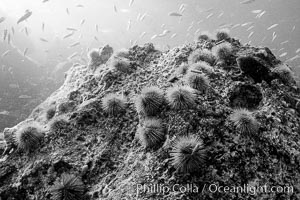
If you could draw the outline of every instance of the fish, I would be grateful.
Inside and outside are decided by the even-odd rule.
[[[243,4],[249,4],[255,2],[255,0],[245,0],[239,3]]]
[[[184,7],[181,11],[180,9],[180,13],[183,14],[185,10],[185,9]]]
[[[4,22],[6,18],[4,17],[0,17],[0,23]]]
[[[80,42],[76,42],[72,44],[68,47],[71,48],[69,47],[74,47],[80,45]]]
[[[10,113],[8,111],[4,110],[5,111],[1,111],[0,114],[1,115],[9,115]]]
[[[19,88],[19,85],[17,84],[9,84],[9,87],[14,89]]]
[[[262,12],[262,10],[252,10],[251,12],[254,14],[258,14]]]
[[[188,31],[190,31],[193,27],[193,25],[190,25],[187,30]]]
[[[242,27],[253,24],[253,22],[247,22],[240,25],[242,26]]]
[[[1,56],[2,57],[4,57],[8,55],[11,51],[9,50],[5,51]]]
[[[9,32],[7,38],[8,38],[7,43],[10,44],[11,40],[11,36]]]
[[[288,61],[293,61],[299,58],[300,58],[300,56],[298,55],[295,56],[287,60]]]
[[[19,86],[15,84],[11,84],[8,86],[12,88],[16,86],[16,88],[19,88]],[[9,67],[8,71],[12,74],[13,74],[13,70],[12,67]]]
[[[75,6],[81,8],[85,7],[81,4],[79,4],[77,5]]]
[[[266,29],[269,30],[270,30],[278,26],[280,24],[275,24],[271,25],[271,26]]]
[[[68,57],[69,60],[79,55],[76,51],[75,53],[74,53]]]
[[[214,8],[211,8],[213,7],[203,10],[198,6],[196,6],[196,9],[199,13],[210,12],[214,10]]]
[[[134,1],[135,0],[130,0],[129,4],[129,8],[130,7],[133,5]]]
[[[226,29],[232,27],[234,25],[232,24],[223,24],[218,27],[222,29],[225,28]]]
[[[120,12],[125,13],[129,13],[131,11],[128,9],[120,9]]]
[[[211,13],[205,18],[208,19],[214,15],[214,13]]]
[[[49,1],[50,0],[43,0],[42,3],[45,3]]]
[[[172,34],[170,38],[172,39],[173,38],[177,36],[177,34],[175,33],[173,34]]]
[[[23,53],[24,58],[25,57],[28,51],[28,47],[27,49],[26,47]]]
[[[65,28],[70,31],[79,31],[77,29],[70,27]]]
[[[140,21],[143,21],[147,14],[148,13],[144,13],[140,18]]]
[[[203,22],[204,22],[204,20],[200,20],[196,23],[199,24]]]
[[[298,48],[295,52],[296,54],[300,53],[300,48]]]
[[[50,42],[48,40],[44,38],[40,38],[40,41],[45,42]]]
[[[5,41],[7,36],[8,30],[6,29],[4,30],[3,41]]]
[[[168,15],[170,16],[179,17],[183,16],[183,15],[177,12],[169,12]]]
[[[24,31],[25,29],[25,34],[28,36],[29,35],[27,27],[25,27]]]
[[[264,37],[263,38],[261,42],[264,42],[265,41],[267,37],[266,36]]]
[[[139,12],[136,19],[136,21],[139,21],[141,16],[141,14]]]
[[[171,32],[168,30],[164,30],[162,34],[166,34]]]
[[[66,34],[64,37],[63,35],[63,39],[65,39],[74,35],[74,32],[70,32],[72,33]]]
[[[28,99],[33,97],[26,95],[25,95],[21,95],[17,98],[22,99]]]
[[[45,25],[46,24],[42,23],[42,31],[44,31]]]
[[[222,17],[224,14],[224,12],[222,12],[216,17],[218,18]]]
[[[254,26],[250,26],[246,31],[248,31],[254,28]]]
[[[156,36],[161,37],[163,37],[167,35],[167,34],[171,32],[169,30],[165,30],[160,34]]]
[[[286,52],[283,53],[279,55],[279,57],[283,57],[287,56],[288,53]]]
[[[99,41],[97,37],[95,35],[94,38],[96,41]]]
[[[117,14],[117,11],[118,13],[116,5],[114,5],[114,10]]]
[[[15,31],[14,27],[11,27],[11,30],[14,35]]]
[[[260,13],[254,18],[261,18],[266,12],[267,11],[264,11]]]
[[[182,10],[185,8],[186,4],[181,4],[179,8],[179,12],[183,13],[182,12]]]
[[[70,14],[68,7],[67,9],[66,7],[66,12],[69,16]]]
[[[32,11],[26,10],[24,15],[19,18],[17,22],[17,24],[18,24],[24,21],[29,18],[32,14]]]
[[[152,40],[158,37],[158,35],[156,34],[154,35],[150,38]]]
[[[80,27],[81,26],[85,23],[85,19],[82,19],[80,23]]]
[[[114,32],[110,29],[105,29],[100,31],[103,33],[109,33]]]
[[[143,38],[146,34],[146,32],[145,32],[141,33],[142,34],[138,37],[140,38]]]
[[[218,25],[220,26],[218,27],[221,27],[225,25],[227,25],[227,23],[222,23]]]
[[[254,33],[253,30],[248,36],[249,39]]]
[[[292,29],[293,32],[296,28],[295,24]]]
[[[232,29],[236,28],[240,26],[240,24],[236,24],[230,28]]]
[[[197,35],[201,30],[199,27],[194,33],[194,35]]]
[[[127,31],[130,30],[131,26],[131,20],[128,21]]]
[[[282,48],[278,50],[278,52],[282,51],[286,48]]]
[[[99,28],[97,23],[95,26],[96,31],[99,32]]]
[[[215,8],[211,7],[203,11],[206,12],[210,12],[214,10],[214,9]]]
[[[289,42],[289,40],[285,40],[287,41],[284,41],[280,43],[281,45],[285,44]]]
[[[276,39],[277,35],[276,36],[276,32],[273,32],[272,42]]]

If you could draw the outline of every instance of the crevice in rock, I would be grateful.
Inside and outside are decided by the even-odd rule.
[[[259,105],[263,98],[262,91],[261,93],[260,89],[255,86],[248,84],[241,84],[234,86],[234,87],[232,91],[229,95],[230,105],[233,108],[239,108],[256,109]]]

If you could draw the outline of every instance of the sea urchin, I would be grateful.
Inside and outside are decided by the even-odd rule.
[[[179,172],[188,173],[195,172],[201,170],[204,166],[206,162],[206,150],[201,139],[199,137],[195,136],[183,136],[181,137],[180,137],[174,142],[172,150],[170,153],[171,157],[171,163]]]
[[[229,118],[234,124],[237,129],[238,130],[242,133],[245,134],[249,134],[253,135],[254,134],[258,131],[259,125],[256,119],[252,116],[252,112],[246,109],[241,108],[239,109],[235,109],[233,113],[231,114]]]
[[[164,129],[160,120],[154,119],[147,119],[144,123],[144,125],[139,127],[138,130],[138,137],[142,145],[146,148],[150,147],[151,148],[157,146],[162,143],[165,139],[165,136]]]
[[[72,174],[66,174],[64,173],[58,181],[57,179],[54,183],[54,186],[50,188],[50,191],[52,195],[52,199],[55,200],[81,200],[83,195],[84,189],[84,185],[80,178]]]
[[[153,116],[157,114],[161,111],[161,107],[163,104],[165,100],[164,98],[163,91],[158,88],[159,87],[152,86],[151,87],[147,87],[142,89],[141,93],[137,98],[135,102],[135,105],[138,113],[140,113],[146,116]]]
[[[177,86],[170,88],[167,92],[167,98],[171,107],[174,109],[178,110],[181,109],[190,109],[195,107],[195,94],[192,88],[191,88],[187,86]]]
[[[102,104],[103,110],[109,114],[110,115],[115,116],[119,113],[121,113],[125,111],[126,104],[125,100],[122,96],[114,94],[107,94],[102,100]]]
[[[18,129],[15,133],[15,140],[18,146],[18,149],[20,149],[28,153],[31,151],[33,151],[39,147],[44,136],[44,134],[40,125],[33,123],[29,123]]]

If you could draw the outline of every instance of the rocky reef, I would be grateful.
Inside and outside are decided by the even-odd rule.
[[[106,46],[90,56],[92,60],[86,65],[74,64],[67,73],[64,84],[45,101],[34,110],[27,120],[11,128],[5,128],[4,133],[6,145],[0,149],[0,196],[2,200],[81,199],[198,199],[300,199],[300,119],[300,91],[293,78],[293,74],[289,67],[276,58],[268,48],[243,45],[236,39],[227,37],[219,41],[204,38],[199,41],[174,48],[165,52],[158,51],[151,43],[114,53],[111,47]],[[245,186],[252,187],[266,186],[287,187],[293,190],[261,193],[215,191],[216,187],[241,187]]]

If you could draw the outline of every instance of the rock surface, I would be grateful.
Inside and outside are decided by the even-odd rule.
[[[145,150],[135,138],[140,118],[134,106],[134,99],[145,86],[156,85],[164,91],[175,84],[184,84],[183,75],[176,74],[176,69],[188,60],[188,56],[196,49],[214,47],[215,41],[204,41],[174,48],[166,52],[158,52],[151,43],[140,46],[135,46],[130,49],[128,58],[131,66],[136,70],[132,73],[124,73],[110,69],[110,59],[92,71],[88,66],[75,65],[68,71],[64,84],[33,111],[29,118],[41,123],[47,130],[44,145],[34,153],[29,155],[14,151],[6,155],[6,159],[0,160],[0,199],[20,200],[52,199],[49,189],[64,172],[80,176],[86,187],[85,198],[94,200],[99,199],[240,199],[300,199],[300,125],[299,121],[300,103],[299,89],[294,86],[286,85],[279,79],[266,80],[259,78],[258,82],[252,70],[250,76],[239,71],[238,63],[232,63],[224,69],[218,66],[213,66],[213,75],[209,77],[210,87],[208,94],[197,94],[197,108],[190,110],[173,110],[166,105],[159,116],[167,130],[167,139],[163,147],[156,150]],[[194,134],[200,137],[209,150],[207,162],[201,174],[178,174],[170,164],[170,145],[175,138],[186,134]],[[256,138],[242,138],[227,118],[236,107],[245,107],[252,110],[260,125]],[[222,186],[241,186],[245,185],[258,186],[293,186],[293,193],[275,193],[251,195],[250,193],[214,193],[207,190],[210,183]],[[274,67],[279,62],[269,50],[242,45],[233,38],[231,42],[237,51],[235,57],[255,55],[262,66]],[[126,113],[114,118],[109,116],[101,109],[101,99],[108,93],[122,94],[128,101]],[[197,187],[198,191],[172,192],[138,190],[139,185],[149,186],[162,184],[171,188],[177,184],[184,186],[191,184]],[[59,108],[53,119],[47,120],[45,116],[48,109],[54,106]],[[50,126],[56,119],[63,119],[67,122],[53,131]],[[18,129],[18,125],[12,129]]]

